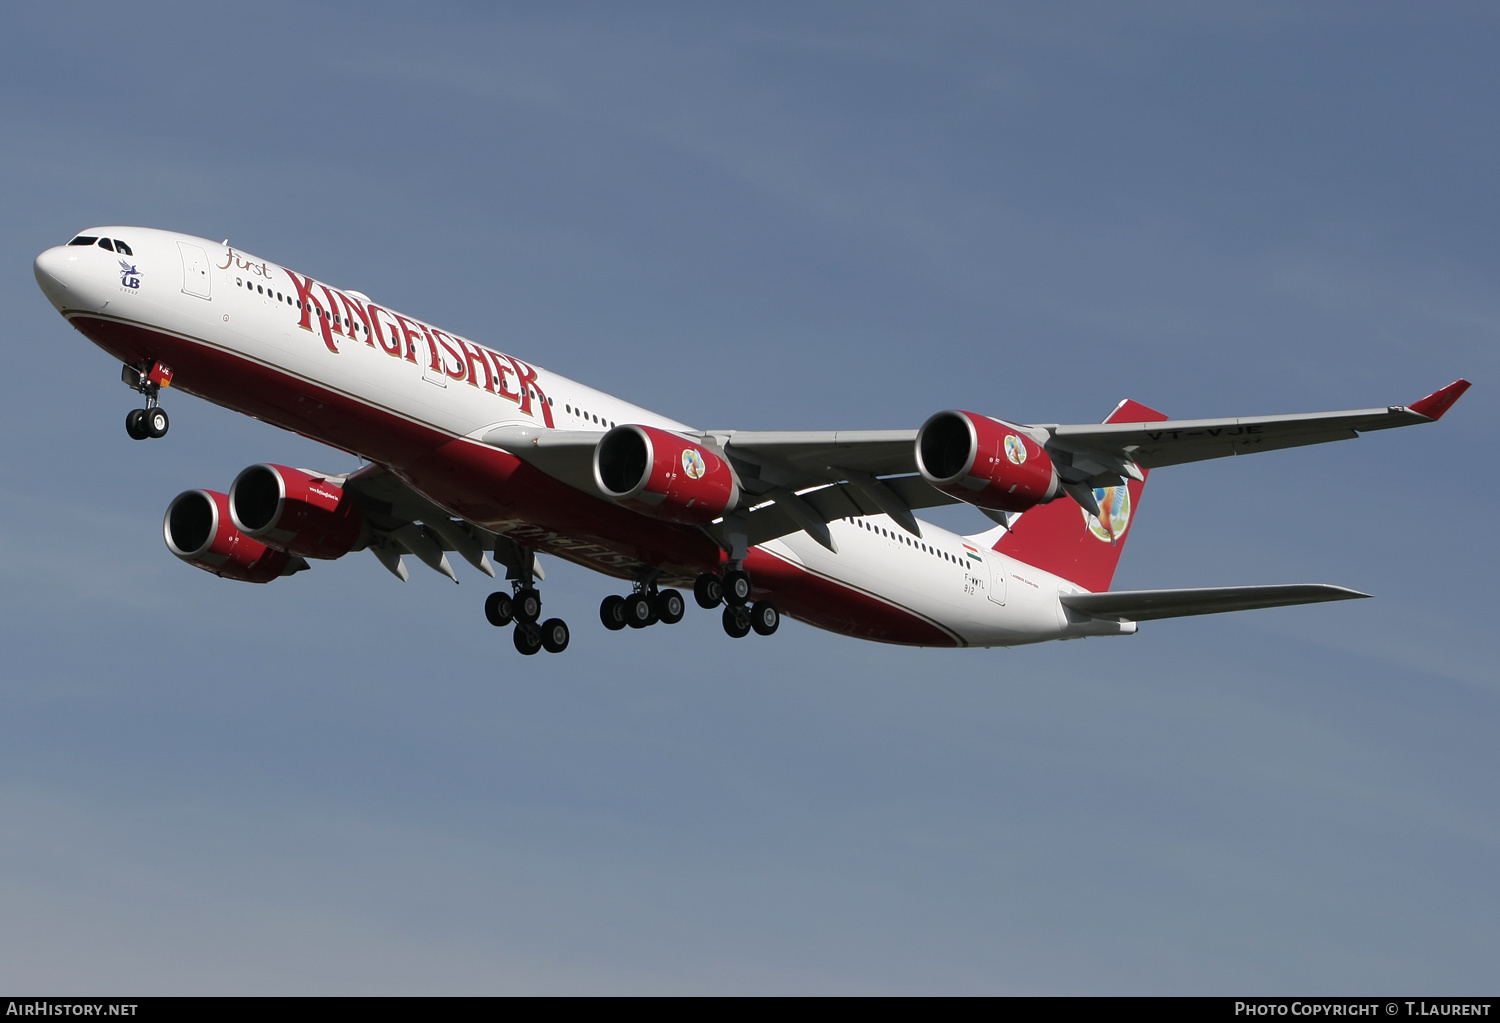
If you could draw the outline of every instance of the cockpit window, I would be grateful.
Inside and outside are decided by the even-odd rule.
[[[131,248],[124,242],[118,239],[114,239],[114,246],[117,253],[123,254],[128,256],[133,254]]]
[[[100,247],[110,251],[114,251],[113,245],[110,239],[106,238],[100,238],[97,244]]]
[[[97,236],[78,236],[68,243],[71,246],[90,246],[95,244],[97,240]]]

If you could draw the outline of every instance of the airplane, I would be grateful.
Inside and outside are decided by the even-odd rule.
[[[849,637],[923,647],[989,647],[1135,633],[1139,621],[1366,597],[1345,586],[1302,584],[1112,591],[1110,586],[1150,471],[1187,462],[1353,438],[1362,432],[1438,421],[1470,385],[1462,378],[1408,405],[1310,414],[1177,420],[1129,399],[1096,424],[1024,424],[965,410],[941,410],[915,430],[765,432],[694,428],[257,256],[222,242],[157,229],[107,226],[89,229],[35,258],[34,273],[45,296],[75,329],[123,364],[122,380],[145,400],[125,418],[129,438],[162,438],[170,427],[162,393],[177,389],[356,455],[365,463],[354,472],[328,473],[267,462],[248,467],[223,491],[193,488],[171,500],[162,527],[167,548],[182,561],[226,579],[263,584],[362,549],[405,582],[407,554],[457,582],[450,552],[492,578],[499,563],[509,585],[488,594],[483,611],[491,625],[510,628],[520,654],[565,650],[571,631],[561,618],[542,618],[540,552],[581,565],[629,585],[600,603],[601,625],[610,630],[678,623],[685,615],[684,586],[733,638],[775,633],[782,615]],[[963,536],[915,517],[917,511],[961,502],[988,517],[990,529]]]

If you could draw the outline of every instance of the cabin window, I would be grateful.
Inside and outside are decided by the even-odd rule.
[[[110,239],[106,238],[100,238],[97,243],[99,247],[110,251],[114,251],[113,245]]]
[[[118,239],[114,239],[115,252],[126,255],[133,255],[131,248],[124,242]]]
[[[98,239],[97,236],[78,236],[68,243],[71,246],[90,246],[95,244]]]

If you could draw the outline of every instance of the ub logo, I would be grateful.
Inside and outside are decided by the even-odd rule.
[[[140,289],[140,271],[133,265],[123,260],[119,260],[122,286],[131,289]]]

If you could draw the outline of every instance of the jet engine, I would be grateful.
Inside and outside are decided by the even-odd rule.
[[[343,556],[357,545],[363,528],[363,517],[354,502],[338,485],[321,476],[285,466],[265,463],[248,467],[237,476],[227,497],[233,524],[247,536],[276,549],[305,558],[329,560]]]
[[[713,450],[671,432],[650,426],[622,425],[612,429],[598,442],[594,457],[594,479],[602,491],[613,500],[636,511],[662,520],[693,525],[707,524],[734,507],[739,499],[739,486],[731,466]]]
[[[224,578],[263,584],[282,575],[288,575],[308,567],[306,562],[283,551],[273,549],[245,535],[230,522],[228,495],[202,489],[187,491],[179,495],[170,504],[164,519],[164,538],[170,551],[185,562]]]
[[[1045,449],[1017,427],[976,413],[953,410],[934,414],[919,430],[916,443],[916,461],[922,477],[938,490],[967,503],[995,511],[1019,512],[1054,499],[1062,490],[1058,474]]]

